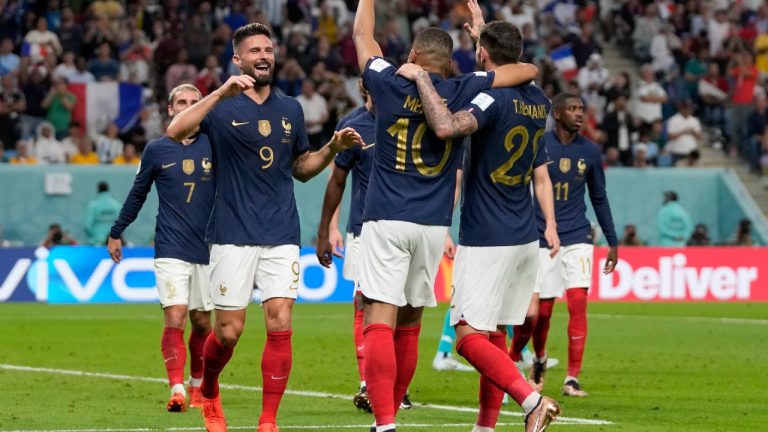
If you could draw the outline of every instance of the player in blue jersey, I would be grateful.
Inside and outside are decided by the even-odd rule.
[[[203,345],[211,329],[210,318],[213,303],[210,297],[208,264],[209,257],[205,234],[212,206],[215,186],[210,143],[205,134],[194,134],[180,142],[164,137],[149,143],[144,151],[134,184],[109,235],[108,250],[113,260],[118,264],[122,258],[122,233],[136,218],[154,182],[160,203],[156,222],[154,263],[157,289],[164,316],[164,326],[161,347],[171,391],[166,410],[174,412],[184,411],[186,407],[186,393],[183,381],[187,354],[183,337],[188,314],[192,329],[188,341],[190,354],[189,407],[201,407],[200,387],[203,371]],[[169,94],[168,115],[174,116],[201,100],[200,91],[192,85],[184,84],[173,89]]]
[[[327,185],[317,237],[318,241],[317,254],[319,262],[326,267],[331,267],[332,255],[344,258],[343,277],[354,282],[356,288],[354,296],[354,326],[353,331],[356,357],[360,379],[360,387],[353,399],[355,406],[367,412],[372,412],[368,398],[364,371],[363,334],[363,315],[361,294],[357,288],[360,235],[362,227],[362,208],[368,184],[375,146],[375,122],[373,102],[369,94],[361,85],[360,90],[366,104],[338,122],[337,130],[347,127],[355,129],[366,143],[365,147],[357,147],[338,153],[332,166],[332,171]],[[338,225],[338,209],[345,189],[347,177],[351,172],[352,186],[348,224],[346,231],[346,242],[343,241]]]
[[[436,305],[433,286],[452,214],[457,167],[460,159],[460,142],[439,140],[427,126],[416,86],[404,78],[396,76],[394,67],[381,57],[381,50],[374,38],[374,0],[360,0],[355,18],[353,35],[365,86],[371,93],[376,105],[376,149],[364,208],[360,263],[360,285],[364,298],[365,327],[364,331],[365,373],[369,398],[374,410],[377,432],[394,431],[396,408],[404,395],[415,371],[418,352],[418,338],[423,307]],[[453,41],[445,31],[430,27],[416,35],[408,60],[431,72],[438,92],[450,108],[457,109],[465,105],[480,92],[494,86],[509,86],[529,81],[539,72],[533,65],[506,65],[495,72],[480,72],[448,80],[443,78],[449,72]]]
[[[568,332],[568,371],[562,390],[563,395],[583,397],[588,395],[581,387],[578,378],[581,367],[587,332],[587,292],[592,283],[593,253],[593,242],[591,226],[586,216],[585,196],[587,192],[601,228],[610,247],[603,271],[606,275],[613,271],[618,258],[618,244],[606,191],[600,148],[578,132],[583,124],[584,104],[577,95],[562,93],[553,98],[552,113],[556,122],[555,129],[544,134],[542,142],[553,162],[548,168],[554,190],[557,229],[562,245],[560,252],[552,258],[540,249],[540,264],[537,290],[540,296],[538,314],[535,318],[526,319],[525,324],[515,327],[513,342],[510,354],[513,359],[519,359],[520,351],[532,337],[536,356],[529,379],[537,389],[543,388],[546,358],[546,342],[555,298],[562,296],[565,290],[569,315]],[[538,211],[539,233],[543,232],[543,219]]]
[[[533,178],[536,197],[546,218],[545,241],[554,256],[560,247],[556,230],[552,189],[547,168],[549,161],[546,150],[540,145],[550,104],[542,90],[531,84],[481,92],[464,108],[452,114],[436,90],[427,72],[414,65],[405,65],[397,73],[415,80],[429,125],[440,139],[453,139],[472,134],[468,157],[464,165],[464,181],[459,240],[454,271],[450,323],[456,327],[457,351],[481,373],[480,408],[474,431],[492,431],[496,424],[505,391],[526,411],[526,431],[542,431],[560,413],[557,402],[534,391],[506,354],[505,325],[523,323],[536,283],[539,238],[529,184]],[[484,26],[480,32],[476,56],[478,65],[488,72],[502,65],[517,62],[522,51],[522,35],[516,27],[506,22],[496,21]]]
[[[216,314],[213,331],[205,343],[204,356],[205,367],[202,386],[204,420],[207,431],[226,431],[226,421],[219,396],[218,377],[230,358],[243,330],[247,307],[251,299],[254,283],[261,289],[267,336],[261,363],[263,383],[262,411],[258,423],[258,432],[277,431],[276,420],[277,411],[289,377],[292,363],[291,338],[291,312],[299,286],[299,222],[293,189],[293,177],[304,182],[322,171],[332,160],[336,153],[362,143],[359,136],[352,128],[336,132],[329,142],[317,151],[310,153],[302,108],[295,99],[271,91],[275,58],[269,29],[264,24],[252,23],[236,29],[233,36],[233,62],[244,74],[231,77],[219,88],[173,119],[168,129],[168,135],[181,138],[197,127],[209,136],[217,169],[216,195],[211,220],[211,288]]]

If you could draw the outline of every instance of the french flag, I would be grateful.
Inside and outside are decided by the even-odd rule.
[[[50,53],[49,47],[45,44],[35,43],[30,43],[25,41],[22,45],[21,50],[21,55],[24,57],[31,57],[37,59],[42,59],[47,57]]]
[[[551,51],[550,56],[555,66],[566,81],[573,79],[578,75],[578,67],[574,58],[570,44],[565,44]]]
[[[109,122],[115,122],[122,133],[131,129],[137,122],[142,106],[143,89],[141,85],[127,83],[107,82],[98,82],[83,84],[70,84],[70,89],[76,96],[77,101],[72,114],[73,121],[86,128],[87,132],[102,132]]]

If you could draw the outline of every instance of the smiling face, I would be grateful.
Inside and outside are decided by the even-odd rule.
[[[238,46],[236,52],[233,56],[233,62],[240,68],[243,73],[252,77],[255,81],[255,87],[263,87],[271,84],[275,65],[274,48],[271,39],[264,35],[259,34],[245,38]]]

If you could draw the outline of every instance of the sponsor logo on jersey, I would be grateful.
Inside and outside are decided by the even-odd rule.
[[[242,125],[246,125],[250,123],[251,122],[245,121],[247,122],[237,122],[236,120],[232,120],[232,126],[237,127]]]

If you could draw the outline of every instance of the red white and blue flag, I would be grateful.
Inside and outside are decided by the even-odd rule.
[[[572,49],[570,44],[565,44],[551,51],[549,55],[558,71],[561,73],[565,80],[570,80],[574,78],[578,75],[578,68],[574,55],[573,57]]]
[[[112,82],[98,82],[83,84],[70,84],[70,90],[76,95],[77,101],[73,111],[73,121],[86,128],[90,132],[102,132],[109,122],[115,122],[122,133],[133,127],[137,121],[142,108],[142,102],[143,90],[142,86],[136,84]]]

